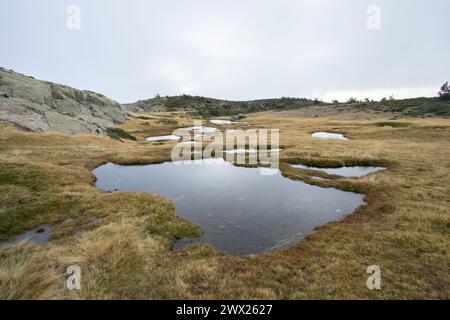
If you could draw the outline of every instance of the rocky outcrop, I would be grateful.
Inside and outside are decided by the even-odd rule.
[[[56,131],[68,134],[76,134],[91,133],[98,134],[106,132],[106,128],[113,127],[124,122],[127,114],[120,104],[100,94],[88,91],[82,91],[66,86],[39,80],[0,67],[0,121],[5,121],[13,124],[21,128],[37,132],[50,131]]]
[[[140,101],[134,103],[124,104],[122,105],[127,111],[132,112],[161,112],[168,111],[168,109],[164,104],[156,102],[151,99],[148,100]]]

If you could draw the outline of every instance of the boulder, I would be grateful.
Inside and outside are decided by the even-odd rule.
[[[5,121],[25,129],[37,132],[50,131],[56,131],[68,134],[93,134],[104,133],[106,128],[113,127],[124,122],[127,118],[127,113],[118,102],[109,99],[102,95],[89,91],[82,91],[66,86],[39,80],[13,71],[0,68],[0,121]]]

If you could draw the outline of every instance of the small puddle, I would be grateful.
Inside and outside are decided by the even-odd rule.
[[[197,134],[212,133],[219,131],[219,129],[213,127],[201,126],[194,126],[192,127],[182,128],[178,130],[182,130],[193,131]]]
[[[218,125],[229,125],[234,123],[236,123],[229,120],[225,120],[215,119],[214,120],[210,120],[210,123]]]
[[[12,239],[0,242],[0,246],[6,244],[17,242],[25,240],[38,244],[44,244],[49,242],[50,240],[51,235],[54,228],[50,225],[45,225],[38,228],[31,230],[26,231],[21,234],[18,235]]]
[[[316,132],[312,134],[312,137],[316,138],[327,139],[335,139],[344,140],[348,140],[343,134],[326,132]]]
[[[250,148],[250,149],[237,148],[239,149],[228,150],[224,150],[225,153],[230,154],[241,154],[246,153],[253,154],[261,152],[269,152],[267,153],[276,152],[280,152],[283,150],[281,149],[271,149],[266,151],[254,149]]]
[[[108,191],[118,190],[123,191],[153,193],[173,199],[179,214],[185,219],[200,226],[206,233],[200,238],[178,241],[174,248],[181,248],[197,243],[209,243],[215,246],[218,250],[241,256],[273,251],[293,244],[312,232],[317,227],[332,221],[337,221],[363,204],[363,195],[331,188],[324,188],[285,178],[278,170],[274,170],[271,175],[262,175],[258,168],[237,167],[220,158],[215,161],[197,161],[190,164],[169,162],[158,164],[139,166],[125,166],[109,163],[95,169],[93,173],[97,178],[96,187]]]
[[[41,227],[30,231],[28,231],[18,236],[13,240],[15,241],[28,240],[37,244],[44,244],[48,242],[49,242],[53,229],[54,228],[49,225],[45,225]]]
[[[215,133],[221,130],[213,127],[201,126],[191,126],[193,127],[181,128],[177,129],[180,130],[190,131],[194,132],[194,140],[202,139],[203,138],[207,139],[208,137],[206,135]],[[181,137],[176,135],[166,135],[162,136],[155,136],[147,137],[146,140],[151,142],[166,141],[177,141],[181,140]],[[233,122],[225,120],[209,120],[216,124],[228,124]],[[230,129],[225,131],[232,134],[239,131],[235,129]]]
[[[58,227],[66,225],[70,223],[79,221],[81,217],[75,218],[66,218],[61,222],[55,225],[51,225],[47,224],[35,229],[29,230],[22,233],[9,240],[0,241],[0,246],[7,244],[23,241],[28,241],[37,244],[45,244],[50,242],[53,231]],[[88,222],[94,223],[102,220],[102,218],[98,216],[93,216],[88,219]]]
[[[181,137],[173,135],[167,135],[165,136],[155,136],[146,138],[147,141],[153,141],[151,142],[160,141],[177,141],[181,139]]]
[[[324,172],[330,175],[336,175],[346,177],[362,177],[374,173],[386,170],[386,168],[382,167],[372,167],[354,166],[350,167],[330,168],[324,168],[314,167],[302,165],[291,165],[292,167],[300,169],[320,171]]]

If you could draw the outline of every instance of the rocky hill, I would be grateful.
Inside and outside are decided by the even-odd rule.
[[[97,134],[105,133],[106,129],[122,123],[126,120],[126,112],[120,104],[100,94],[88,91],[82,91],[66,86],[40,80],[0,67],[0,121],[8,122],[24,129],[38,132],[47,131],[56,131],[68,134],[92,133]]]
[[[186,110],[205,117],[211,116],[232,115],[262,111],[273,110],[282,110],[296,108],[301,108],[321,103],[319,101],[302,98],[293,98],[267,99],[248,101],[230,101],[198,96],[181,95],[179,96],[157,97],[150,99],[137,101],[137,102],[123,105],[125,109],[134,112],[170,111],[181,110]]]
[[[330,114],[343,113],[365,112],[383,114],[390,114],[400,116],[425,117],[450,117],[450,100],[445,100],[437,98],[424,98],[402,99],[397,100],[392,98],[379,101],[374,101],[370,100],[360,101],[356,99],[351,99],[347,102],[338,102],[328,103],[316,99],[314,100],[302,98],[291,98],[287,97],[276,99],[267,99],[248,101],[232,101],[222,100],[198,96],[181,95],[179,96],[157,97],[150,99],[137,101],[137,102],[123,105],[124,108],[132,112],[141,112],[186,110],[194,114],[207,117],[216,116],[228,116],[243,113],[247,113],[271,110],[279,111],[286,110],[299,110],[310,111],[309,114],[318,116]]]

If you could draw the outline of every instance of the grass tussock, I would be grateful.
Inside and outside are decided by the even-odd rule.
[[[48,258],[46,249],[39,248],[35,245],[27,244],[23,242],[15,245],[8,245],[0,249],[0,299],[50,299],[59,297],[63,292],[61,284],[63,277],[54,267]]]

